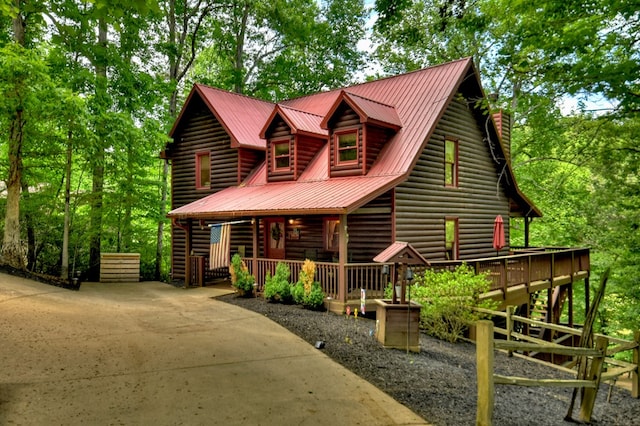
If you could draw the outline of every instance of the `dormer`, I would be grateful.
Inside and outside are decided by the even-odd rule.
[[[361,175],[365,175],[373,164],[383,146],[402,126],[398,115],[394,107],[348,92],[342,91],[321,123],[321,127],[329,132],[330,148],[330,177]]]
[[[312,159],[327,141],[328,131],[320,127],[321,116],[281,105],[276,105],[259,136],[267,141],[266,159],[267,169],[267,182],[296,180],[305,169]]]

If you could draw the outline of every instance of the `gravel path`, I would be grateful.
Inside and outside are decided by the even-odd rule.
[[[361,316],[357,318],[306,310],[297,306],[269,303],[261,298],[243,298],[231,295],[219,299],[263,314],[312,344],[320,340],[326,342],[323,350],[327,355],[408,407],[434,425],[475,425],[476,407],[476,384],[475,345],[465,342],[451,344],[422,334],[420,338],[421,350],[419,354],[383,348],[372,335],[375,321]],[[574,423],[564,421],[572,394],[572,389],[496,385],[494,425],[528,425],[545,426],[570,425]],[[609,384],[601,384],[595,406],[592,425],[640,426],[640,400],[631,398],[629,391],[614,386],[608,403]],[[495,352],[496,374],[534,378],[572,378],[558,370],[516,357],[508,357],[503,353]],[[578,418],[579,397],[572,417]]]

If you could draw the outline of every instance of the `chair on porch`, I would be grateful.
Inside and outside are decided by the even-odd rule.
[[[304,252],[304,259],[308,259],[314,261],[318,260],[317,259],[317,249],[305,249]]]

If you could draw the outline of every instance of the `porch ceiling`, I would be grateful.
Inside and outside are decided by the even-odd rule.
[[[401,175],[389,175],[385,176],[358,176],[316,181],[286,182],[230,187],[168,212],[168,217],[183,218],[225,218],[255,216],[306,215],[315,214],[329,215],[336,214],[348,214],[395,186],[405,177]]]

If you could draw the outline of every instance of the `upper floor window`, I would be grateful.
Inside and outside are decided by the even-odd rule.
[[[445,256],[447,260],[456,260],[458,257],[459,237],[458,228],[458,218],[445,218]]]
[[[352,163],[357,163],[358,159],[358,130],[346,132],[336,133],[335,138],[336,165]]]
[[[445,139],[445,155],[444,159],[445,175],[445,185],[447,186],[458,187],[458,140]]]
[[[196,189],[209,189],[211,181],[211,160],[209,151],[202,152],[196,153]]]
[[[288,140],[285,141],[277,142],[272,143],[272,171],[290,171],[290,145]]]

